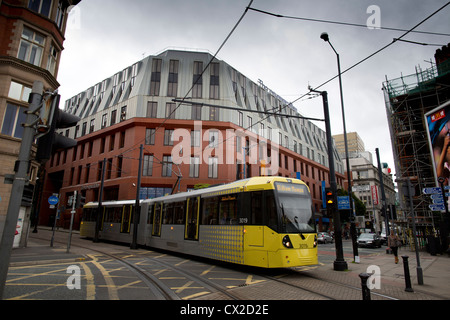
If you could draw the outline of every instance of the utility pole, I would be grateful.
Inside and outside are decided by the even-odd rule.
[[[141,177],[142,173],[143,151],[143,146],[141,143],[140,148],[139,165],[138,170],[138,174],[136,195],[136,199],[133,214],[133,231],[132,242],[130,248],[133,249],[137,249],[137,239],[138,227],[140,211],[140,193]]]
[[[9,266],[11,252],[12,250],[19,212],[25,184],[28,183],[28,173],[31,149],[36,133],[35,125],[39,119],[39,111],[42,106],[43,90],[43,83],[39,81],[35,81],[33,85],[32,92],[29,99],[30,103],[28,110],[26,112],[26,122],[24,125],[24,130],[18,160],[15,167],[16,171],[14,176],[9,204],[0,246],[0,299],[2,299]]]
[[[97,212],[97,216],[95,228],[95,232],[93,242],[98,244],[99,240],[99,233],[103,219],[103,209],[102,205],[103,193],[104,186],[105,172],[106,163],[107,159],[105,157],[102,163],[102,166],[101,183],[99,195]]]
[[[332,211],[334,223],[335,235],[336,261],[335,259],[334,264],[334,271],[345,271],[348,267],[347,263],[344,259],[343,250],[341,225],[339,212],[336,207],[337,203],[336,195],[337,189],[334,161],[331,131],[327,91],[317,91],[310,89],[310,91],[319,93],[322,95],[325,121],[328,154],[330,174],[330,186],[335,198],[334,203],[332,207]]]

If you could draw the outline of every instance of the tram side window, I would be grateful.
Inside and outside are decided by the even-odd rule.
[[[82,220],[85,221],[96,221],[96,216],[97,208],[85,208],[87,209],[83,209],[83,215]]]
[[[251,193],[251,218],[252,224],[257,225],[263,225],[264,223],[264,212],[262,204],[263,204],[263,195],[262,191],[256,191]]]
[[[278,230],[278,219],[276,205],[274,193],[273,191],[266,191],[265,194],[265,205],[266,213],[268,221],[268,226],[272,229],[276,231]]]
[[[202,225],[217,225],[219,222],[218,205],[217,207],[218,201],[218,197],[214,197],[210,198],[203,199]]]
[[[186,203],[185,201],[181,201],[181,202],[174,203],[173,218],[173,223],[176,224],[184,224],[185,214],[185,209]]]
[[[236,224],[238,223],[237,214],[237,206],[236,195],[227,195],[229,196],[225,196],[221,197],[219,205],[219,223],[221,224],[225,224],[229,225],[232,224]]]
[[[163,224],[173,224],[173,203],[167,203],[163,205]]]
[[[104,222],[113,223],[120,223],[122,218],[122,207],[107,207],[105,210],[105,217]]]

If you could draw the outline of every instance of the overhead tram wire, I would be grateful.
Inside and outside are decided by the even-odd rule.
[[[435,11],[403,34],[400,37],[393,39],[393,41],[371,54],[348,68],[341,72],[341,75],[349,71],[377,54],[386,49],[395,43],[402,40],[402,38],[403,38],[410,33],[414,32],[414,30],[446,7],[450,4],[450,1]],[[327,84],[340,76],[338,74],[313,89],[314,90],[316,90]],[[292,104],[296,102],[306,96],[310,94],[311,91],[307,93],[302,95],[298,98],[291,102],[290,104]]]
[[[279,18],[299,20],[315,22],[333,24],[363,28],[367,28],[367,25],[354,23],[335,21],[320,19],[307,18],[301,17],[289,16],[273,13],[259,9],[253,8],[249,8],[250,10]],[[450,36],[450,34],[446,33],[442,33],[425,31],[412,31],[410,32],[430,35],[443,36]],[[383,30],[404,32],[408,30],[398,28],[386,27],[381,27],[380,25],[379,29]]]
[[[193,89],[196,84],[206,71],[210,65],[215,59],[226,43],[237,28],[247,13],[254,0],[250,0],[248,5],[239,19],[227,36],[218,49],[212,57],[200,75],[192,85],[188,91],[182,99],[183,102],[186,99]],[[165,118],[161,124],[157,127],[152,135],[156,133],[166,122],[166,121],[170,119],[171,115],[175,113],[180,107],[183,104],[180,102],[169,115]],[[134,150],[138,148],[138,143],[132,147],[125,151],[120,154],[123,155]],[[146,136],[142,141],[140,142],[145,141]]]

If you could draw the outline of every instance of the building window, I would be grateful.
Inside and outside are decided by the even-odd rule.
[[[138,71],[138,63],[137,63],[133,65],[132,68],[131,87],[132,85],[132,88],[135,84],[136,79]]]
[[[115,134],[112,134],[110,137],[110,151],[114,150],[115,144]]]
[[[146,113],[147,118],[157,118],[157,107],[158,103],[156,102],[148,101],[147,106],[147,115]]]
[[[196,178],[200,177],[199,176],[199,172],[200,160],[199,156],[195,156],[190,158],[190,162],[189,177]]]
[[[114,75],[113,82],[113,86],[112,91],[113,95],[116,93],[119,82],[120,77],[120,73],[118,73]]]
[[[173,146],[173,141],[172,137],[174,130],[169,129],[165,129],[164,134],[164,145],[167,146]]]
[[[121,132],[120,135],[119,148],[123,148],[125,145],[125,131]]]
[[[173,97],[177,97],[178,83],[178,75],[179,61],[177,60],[170,60],[169,65],[169,74],[168,87],[168,91],[167,96]]]
[[[238,112],[238,125],[241,127],[243,127],[243,113],[239,111]]]
[[[127,82],[129,73],[128,68],[127,68],[123,70],[122,73],[122,74],[121,91],[123,92],[125,88],[126,80]]]
[[[201,120],[202,106],[197,104],[193,104],[191,108],[191,119],[194,120]]]
[[[218,158],[216,157],[210,157],[208,160],[208,178],[217,178],[218,176]]]
[[[193,130],[195,131],[191,131],[191,146],[194,147],[200,147],[200,131],[198,130]]]
[[[123,158],[123,157],[121,154],[119,157],[118,155],[117,170],[117,177],[120,178],[122,174]]]
[[[218,147],[219,139],[219,132],[217,131],[209,131],[209,145],[208,147],[212,148],[216,148]]]
[[[55,75],[55,73],[57,62],[59,51],[52,45],[50,49],[50,52],[48,56],[47,69],[52,75]]]
[[[102,178],[103,162],[104,161],[99,161],[97,167],[98,167],[97,174],[97,181],[100,181]]]
[[[160,86],[161,72],[162,60],[160,59],[153,59],[152,68],[151,78],[150,89],[150,96],[159,96]]]
[[[154,156],[152,155],[144,155],[143,172],[143,176],[152,176],[153,172],[153,160]]]
[[[172,175],[172,157],[170,156],[163,156],[162,171],[162,176],[165,177],[171,177]]]
[[[202,98],[202,87],[203,89],[202,82],[203,62],[195,61],[194,63],[193,82],[192,97],[195,98]]]
[[[101,125],[101,129],[102,129],[106,128],[107,124],[107,114],[103,114],[102,117]]]
[[[154,145],[155,143],[155,138],[156,130],[154,129],[146,129],[146,133],[145,142],[146,145]]]
[[[176,104],[174,103],[166,103],[166,111],[165,118],[168,119],[175,119]]]
[[[90,124],[90,128],[89,133],[93,133],[95,128],[95,119],[91,119]]]
[[[21,139],[23,136],[24,127],[22,126],[26,121],[26,116],[25,112],[28,108],[12,105],[14,104],[7,103],[7,106],[3,121],[2,129],[1,133],[10,136]]]
[[[111,115],[110,126],[114,125],[116,122],[117,114],[117,110],[113,110],[111,113]]]
[[[210,66],[210,99],[218,99],[220,98],[219,91],[219,70],[220,64],[218,63],[211,63]]]
[[[219,112],[220,112],[219,108],[214,107],[210,107],[209,118],[210,121],[219,121]]]
[[[58,4],[57,11],[55,18],[55,21],[59,29],[61,30],[63,29],[63,25],[65,13],[65,9],[64,2],[60,0]]]
[[[28,102],[32,89],[21,84],[11,81],[8,97],[19,101]]]
[[[123,106],[121,109],[120,120],[120,122],[122,122],[126,120],[127,106]]]
[[[22,34],[21,39],[18,56],[18,58],[22,60],[30,63],[37,66],[40,66],[43,52],[45,38],[44,36],[29,29],[24,27]]]
[[[101,137],[100,152],[100,153],[104,153],[105,149],[106,139],[104,136],[102,139]]]
[[[51,8],[52,0],[29,0],[28,7],[30,9],[33,11],[38,13],[48,18],[49,18]]]
[[[84,122],[82,125],[82,129],[81,136],[87,135],[86,134],[87,126],[87,122]]]

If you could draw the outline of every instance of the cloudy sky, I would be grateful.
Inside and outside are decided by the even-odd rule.
[[[366,28],[367,24],[387,28],[410,29],[447,3],[447,0],[345,0],[254,0],[250,7],[286,16],[358,24],[365,27],[359,27],[304,20],[280,18],[249,10],[218,56],[254,82],[260,79],[270,88],[288,101],[298,100],[293,104],[304,116],[323,118],[322,98],[307,99],[308,85],[316,87],[337,75],[336,56],[331,47],[320,38],[321,33],[327,32],[334,47],[341,56],[341,69],[345,70],[400,37],[405,32]],[[71,11],[59,71],[58,80],[61,85],[59,91],[64,101],[96,84],[149,55],[154,55],[169,47],[206,50],[215,53],[244,12],[251,0],[84,0]],[[384,78],[393,79],[414,73],[418,65],[424,70],[430,67],[437,47],[450,43],[450,36],[425,33],[410,33],[402,39],[429,44],[425,46],[404,42],[397,42],[349,71],[342,75],[347,132],[357,132],[363,140],[367,150],[373,153],[376,166],[375,148],[380,148],[381,162],[387,162],[394,171],[393,157],[382,89]],[[328,91],[333,134],[343,133],[338,79],[319,88]],[[414,30],[450,34],[450,4]],[[323,124],[318,121],[317,125],[323,128]]]

